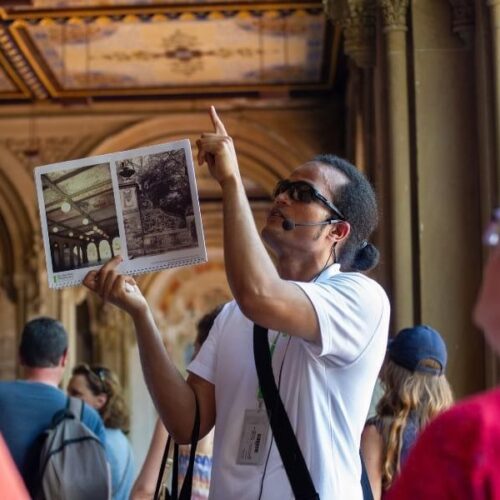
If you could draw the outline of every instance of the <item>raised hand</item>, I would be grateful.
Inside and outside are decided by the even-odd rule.
[[[225,180],[239,175],[239,171],[237,159],[232,138],[228,134],[223,123],[218,116],[214,107],[210,107],[210,116],[214,129],[214,133],[203,133],[196,143],[198,148],[197,160],[200,166],[205,162],[207,163],[211,174],[221,185]]]
[[[144,313],[148,307],[147,303],[136,283],[132,277],[119,274],[116,269],[122,261],[122,257],[116,256],[105,264],[97,271],[90,271],[85,277],[82,284],[101,297],[103,301],[112,303],[132,315]]]

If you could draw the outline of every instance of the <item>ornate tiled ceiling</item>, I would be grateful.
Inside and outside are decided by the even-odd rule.
[[[105,0],[83,1],[33,0],[30,6],[4,7],[0,12],[3,22],[0,31],[0,96],[6,99],[21,98],[45,99],[182,94],[253,92],[327,88],[331,86],[338,41],[338,36],[330,27],[323,12],[321,1],[283,2],[244,2],[236,4],[228,1],[178,1],[162,2],[155,0]]]

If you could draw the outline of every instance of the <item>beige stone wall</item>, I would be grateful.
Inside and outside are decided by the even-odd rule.
[[[441,331],[447,342],[449,353],[448,375],[459,396],[483,389],[485,383],[484,360],[484,343],[482,337],[472,324],[471,313],[479,283],[481,264],[481,230],[478,152],[477,105],[475,97],[474,40],[465,41],[451,30],[453,13],[448,3],[423,0],[412,4],[412,52],[414,79],[412,85],[415,107],[414,137],[415,221],[418,238],[416,252],[420,301],[416,312],[423,322],[431,324]]]

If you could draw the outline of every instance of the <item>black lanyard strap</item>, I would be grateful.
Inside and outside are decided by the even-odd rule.
[[[188,500],[191,498],[194,467],[196,449],[199,437],[200,421],[199,407],[196,395],[195,396],[195,419],[191,439],[191,445],[189,463],[179,496],[179,500]],[[178,482],[178,463],[179,447],[177,443],[174,444],[174,451],[172,477],[172,494],[169,493],[167,488],[165,495],[165,500],[177,500]],[[154,500],[159,500],[159,496],[164,473],[168,457],[171,439],[169,434],[167,441],[161,464],[154,495]]]
[[[255,361],[259,383],[265,404],[274,438],[289,480],[294,495],[297,500],[319,500],[319,496],[316,491],[299,445],[280,396],[273,373],[271,356],[268,337],[268,330],[254,323],[253,345]]]

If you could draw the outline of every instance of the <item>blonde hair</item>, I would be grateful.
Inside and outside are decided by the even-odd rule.
[[[414,418],[418,429],[421,430],[428,422],[453,403],[453,395],[449,384],[444,374],[438,375],[422,371],[412,372],[387,359],[381,373],[381,378],[385,385],[385,391],[377,406],[377,414],[384,445],[382,475],[382,486],[385,490],[389,488],[396,475],[400,470],[401,453],[403,444],[403,434],[410,417]],[[441,365],[431,358],[420,361],[419,366],[439,369]]]

